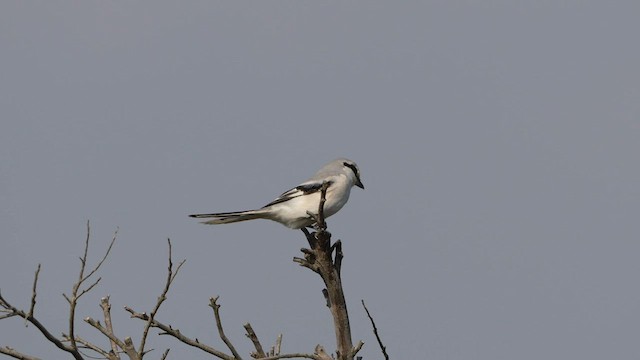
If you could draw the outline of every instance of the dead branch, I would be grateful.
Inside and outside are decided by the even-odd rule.
[[[90,291],[100,282],[101,278],[97,279],[88,285],[85,284],[101,267],[110,253],[117,237],[117,229],[108,248],[101,259],[91,270],[87,272],[89,249],[90,233],[90,223],[87,221],[87,232],[83,254],[80,258],[81,265],[77,280],[72,287],[71,295],[62,294],[69,304],[69,310],[68,327],[69,335],[62,333],[62,339],[56,338],[35,316],[35,310],[37,294],[37,285],[41,268],[39,264],[35,274],[29,311],[26,312],[15,307],[10,304],[0,295],[0,305],[5,311],[6,315],[0,319],[16,316],[22,317],[25,321],[34,325],[46,339],[62,350],[71,354],[75,360],[79,360],[85,357],[80,353],[78,343],[84,349],[93,351],[109,359],[114,360],[119,359],[115,348],[108,352],[89,342],[79,337],[75,333],[75,317],[78,300],[85,294]],[[105,316],[112,338],[116,339],[110,324],[110,316]],[[108,314],[108,310],[103,308]]]
[[[257,359],[261,359],[266,357],[266,355],[261,344],[250,323],[246,323],[244,326],[245,330],[247,331],[246,335],[252,342],[257,352],[253,353],[252,352],[252,357]]]
[[[167,358],[168,354],[170,351],[170,349],[166,349],[162,356],[161,355],[161,360],[165,360]]]
[[[305,258],[294,257],[293,261],[311,270],[320,275],[326,287],[322,291],[333,318],[337,346],[336,355],[338,360],[352,360],[362,345],[353,346],[347,308],[341,281],[341,268],[343,256],[340,239],[331,245],[331,235],[326,229],[326,222],[324,218],[324,204],[326,200],[326,192],[329,184],[324,182],[321,192],[321,198],[317,215],[307,212],[315,221],[315,231],[311,233],[304,227],[302,230],[309,244],[309,249],[300,249]],[[322,357],[321,352],[316,355]]]
[[[314,220],[313,227],[317,230],[326,230],[327,227],[324,214],[324,205],[326,201],[326,192],[329,186],[330,186],[330,182],[324,180],[320,189],[321,193],[321,196],[318,208],[318,213],[316,214],[310,211],[306,212],[308,216]],[[305,228],[302,228],[306,235],[308,233]],[[313,247],[313,246],[310,242],[310,246]]]
[[[182,260],[177,266],[174,273],[172,258],[172,245],[170,239],[167,239],[168,243],[168,263],[167,276],[164,288],[155,305],[153,309],[150,313],[149,317],[145,325],[138,352],[140,359],[142,359],[144,355],[144,349],[149,330],[154,319],[154,318],[163,302],[166,300],[168,291],[169,291],[170,287],[182,266],[187,260]]]
[[[87,287],[81,290],[81,288],[86,281],[99,270],[102,265],[110,253],[117,237],[118,230],[116,230],[109,246],[102,258],[86,276],[85,273],[87,262],[90,238],[90,222],[87,220],[87,233],[83,255],[80,259],[81,265],[78,277],[78,281],[73,285],[71,295],[62,294],[69,304],[69,331],[68,340],[69,338],[71,348],[77,351],[78,348],[76,343],[75,328],[75,314],[78,300],[85,294],[91,290],[100,282],[101,278],[99,278]]]
[[[240,356],[233,345],[224,333],[219,311],[220,306],[217,301],[219,297],[212,297],[209,304],[214,310],[214,314],[220,337],[230,349],[232,355],[227,354],[210,346],[200,342],[197,338],[191,338],[182,334],[180,330],[154,319],[151,322],[151,327],[157,328],[163,331],[160,335],[168,335],[187,345],[197,348],[218,358],[225,360],[243,360]],[[317,360],[333,360],[330,356],[325,353],[321,346],[316,347],[316,352],[312,354],[302,353],[279,354],[282,340],[281,334],[276,343],[277,353],[255,358],[262,360],[275,360],[284,359],[303,358]],[[149,321],[149,315],[143,313],[139,313],[128,307],[124,309],[130,313],[132,318],[136,318],[145,321]],[[250,331],[255,337],[255,332],[251,329]]]
[[[26,360],[42,360],[39,358],[30,356],[19,352],[12,348],[8,346],[4,346],[6,347],[0,347],[0,354],[3,354],[17,359]]]
[[[100,306],[102,308],[106,326],[102,326],[100,322],[88,317],[84,321],[99,331],[109,339],[111,346],[111,350],[108,358],[119,359],[118,353],[120,348],[132,360],[141,360],[146,353],[145,348],[146,340],[148,336],[149,330],[153,325],[154,318],[163,302],[165,301],[171,285],[185,261],[184,259],[174,268],[172,260],[172,248],[170,239],[168,239],[168,245],[169,249],[167,277],[164,288],[149,316],[144,313],[146,323],[141,338],[139,348],[137,351],[131,338],[127,336],[124,340],[120,340],[114,333],[111,319],[109,297],[102,298]],[[86,263],[86,252],[82,262]],[[98,265],[98,268],[102,263],[104,259]],[[70,300],[73,301],[73,294]],[[165,352],[165,356],[169,353]]]
[[[131,337],[126,337],[124,340],[124,347],[123,349],[125,353],[129,356],[130,360],[141,360],[141,355],[137,353]]]
[[[169,335],[175,338],[185,344],[192,346],[217,357],[224,360],[234,360],[233,356],[224,353],[210,346],[204,344],[195,339],[195,340],[184,335],[178,329],[174,329],[172,326],[164,324],[156,319],[153,319],[151,323],[151,327],[158,328],[164,332],[159,335]],[[125,310],[130,313],[132,318],[136,318],[145,321],[149,321],[149,316],[144,313],[139,313],[128,307],[125,307]]]
[[[215,320],[219,335],[221,339],[232,353],[235,359],[241,360],[241,358],[233,345],[227,337],[224,332],[219,312],[220,305],[217,302],[219,297],[217,296],[212,298],[211,296],[209,306],[213,309],[214,315]]]
[[[75,332],[75,315],[79,299],[94,288],[102,278],[92,279],[108,257],[117,237],[117,231],[103,256],[94,267],[88,270],[88,263],[90,232],[90,225],[87,221],[87,234],[83,253],[80,259],[80,271],[69,295],[63,294],[69,305],[68,335],[62,334],[62,340],[52,335],[48,329],[35,318],[35,310],[40,264],[35,273],[30,306],[28,312],[15,308],[0,295],[0,320],[15,316],[22,317],[26,322],[34,325],[49,341],[62,350],[69,353],[77,360],[85,359],[80,350],[92,351],[100,356],[109,360],[120,360],[120,354],[124,353],[132,360],[141,360],[146,353],[145,348],[150,329],[157,328],[162,331],[159,335],[168,335],[183,343],[197,348],[223,360],[243,360],[232,343],[227,337],[222,326],[217,296],[210,298],[209,305],[213,310],[218,335],[232,354],[227,354],[199,341],[184,335],[178,330],[157,320],[156,316],[161,306],[167,298],[168,292],[185,260],[173,267],[171,240],[168,240],[168,267],[165,285],[153,308],[150,313],[139,313],[128,307],[124,308],[132,317],[145,322],[138,350],[129,336],[121,340],[114,332],[111,316],[111,307],[108,296],[101,299],[100,303],[103,313],[105,325],[88,316],[83,320],[104,335],[110,341],[110,349],[106,350],[78,336]],[[324,205],[329,182],[322,185],[320,201],[317,214],[308,213],[314,220],[315,231],[311,233],[306,229],[302,229],[310,247],[301,249],[305,258],[294,258],[294,262],[306,267],[320,275],[326,287],[323,292],[334,321],[337,347],[336,352],[336,360],[352,360],[363,345],[362,340],[353,347],[347,310],[341,280],[342,244],[339,239],[332,245],[324,214]],[[256,334],[249,323],[243,325],[256,351],[251,354],[255,359],[270,360],[301,358],[317,360],[335,360],[320,345],[316,346],[313,353],[297,353],[281,354],[282,334],[279,335],[274,346],[266,353]],[[20,359],[35,360],[35,358],[18,352],[9,347],[0,348],[0,353]],[[169,352],[169,348],[162,354],[161,359],[165,360]],[[377,337],[377,330],[374,323],[374,329]]]
[[[123,341],[118,338],[98,321],[90,317],[85,317],[84,321],[99,331],[112,342],[114,342],[119,348],[123,350],[125,349],[125,345]]]
[[[111,334],[115,336],[112,323],[110,309],[111,311],[111,306],[109,300],[109,296],[101,298],[100,305],[103,311],[104,321],[105,319],[106,330]],[[113,340],[109,339],[110,344],[112,353],[119,359],[118,353],[118,349],[117,344]]]
[[[374,321],[368,309],[365,304],[364,300],[360,300],[372,325],[374,334],[380,347],[384,357],[387,360],[389,360],[389,357],[386,351],[386,346],[384,346],[380,337],[378,333],[378,330]]]
[[[276,340],[275,345],[271,347],[269,352],[266,355],[267,357],[271,357],[279,355],[281,350],[282,338],[282,334],[279,334]]]
[[[4,309],[8,311],[7,315],[3,317],[3,319],[15,316],[19,316],[35,326],[47,340],[54,344],[55,346],[64,351],[69,353],[77,360],[82,360],[83,358],[78,350],[64,344],[61,340],[57,338],[36,318],[32,315],[27,314],[25,311],[19,309],[12,305],[0,295],[0,304]]]
[[[279,334],[276,340],[276,345],[275,343],[274,351],[272,351],[272,355],[279,355],[281,352],[281,348],[283,336],[282,334]]]
[[[90,350],[109,360],[119,360],[119,356],[112,352],[108,352],[94,344],[83,338],[79,336],[76,336],[76,342],[80,344],[79,348],[85,350]],[[65,342],[70,342],[70,341],[67,335],[63,334],[63,338],[65,339]]]
[[[317,345],[315,349],[314,354],[315,355],[321,360],[333,360],[333,357],[326,353],[323,347],[319,345]]]
[[[33,283],[32,290],[31,305],[28,314],[29,318],[30,317],[34,315],[35,305],[36,305],[37,285],[39,275],[41,268],[41,264],[38,264],[37,270],[36,270]],[[26,324],[26,320],[25,318],[25,322]]]
[[[285,359],[304,358],[318,360],[334,360],[332,357],[325,353],[324,354],[328,357],[323,357],[320,355],[316,353],[312,354],[300,353],[292,353],[290,354],[284,354],[275,356],[271,356],[263,358],[258,358],[261,360],[274,360]]]

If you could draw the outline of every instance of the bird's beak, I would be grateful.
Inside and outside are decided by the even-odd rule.
[[[356,181],[355,185],[358,187],[362,188],[360,189],[365,189],[364,186],[359,178],[357,178]]]

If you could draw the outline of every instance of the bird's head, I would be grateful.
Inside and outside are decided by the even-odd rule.
[[[342,159],[342,162],[344,167],[348,174],[353,174],[354,178],[354,185],[359,187],[364,190],[364,186],[362,183],[361,178],[360,171],[356,163],[350,160],[346,159]]]

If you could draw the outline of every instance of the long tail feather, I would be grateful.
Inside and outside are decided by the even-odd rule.
[[[266,218],[265,216],[266,212],[261,210],[250,210],[248,211],[231,212],[223,213],[201,214],[194,214],[188,216],[195,218],[211,218],[211,220],[205,221],[201,223],[205,224],[213,225],[216,224],[223,224],[244,221],[256,219]]]

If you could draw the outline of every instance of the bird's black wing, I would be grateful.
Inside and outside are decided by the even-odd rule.
[[[276,204],[285,202],[297,197],[314,193],[320,191],[322,188],[323,182],[308,182],[300,185],[285,192],[273,201],[263,207],[263,208],[271,206]],[[329,181],[329,186],[331,183]]]

